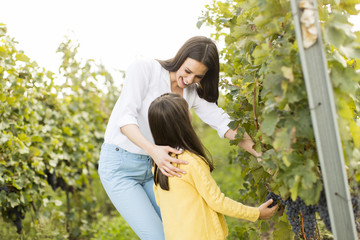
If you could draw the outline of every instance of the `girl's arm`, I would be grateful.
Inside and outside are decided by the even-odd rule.
[[[177,154],[181,153],[180,151],[169,146],[158,146],[152,143],[145,138],[142,134],[140,130],[137,125],[133,124],[129,124],[124,126],[120,128],[122,133],[128,137],[128,139],[141,148],[150,156],[151,156],[154,161],[157,165],[161,172],[165,175],[169,177],[176,176],[181,177],[180,173],[186,174],[184,170],[177,168],[171,164],[171,162],[175,163],[184,164],[189,164],[185,161],[179,160],[180,159],[173,158],[168,154],[171,152]]]
[[[276,205],[271,208],[267,207],[272,203],[272,199],[263,204],[259,207],[252,207],[244,205],[225,196],[221,191],[215,181],[212,177],[210,173],[209,168],[203,160],[198,159],[190,162],[192,163],[186,168],[190,169],[188,171],[192,179],[198,192],[206,202],[210,208],[217,212],[221,213],[228,216],[247,220],[251,221],[255,221],[258,219],[267,219],[273,216],[278,206]]]

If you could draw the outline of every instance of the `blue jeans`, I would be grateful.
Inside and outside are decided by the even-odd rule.
[[[143,240],[147,239],[152,240],[160,240],[165,239],[161,219],[160,210],[156,203],[153,191],[153,176],[151,171],[152,165],[152,159],[148,156],[131,153],[115,145],[104,143],[101,149],[98,172],[103,186],[110,199],[118,211],[138,236]]]

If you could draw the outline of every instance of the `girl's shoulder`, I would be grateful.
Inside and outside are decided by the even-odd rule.
[[[177,158],[181,160],[187,161],[189,164],[183,166],[187,166],[192,167],[191,164],[193,165],[200,166],[208,166],[204,161],[202,157],[194,153],[187,150],[186,150],[179,154],[178,153]]]
[[[186,159],[193,160],[193,159],[195,160],[201,157],[199,156],[194,153],[187,150],[184,150],[179,154],[176,156],[180,159]]]

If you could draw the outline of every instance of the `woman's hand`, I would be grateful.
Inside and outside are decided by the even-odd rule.
[[[261,151],[259,154],[258,152],[256,156],[255,156],[257,159],[258,163],[261,163],[262,161],[262,157],[263,153]]]
[[[243,139],[239,142],[238,146],[240,147],[251,154],[252,155],[257,158],[258,162],[259,162],[263,161],[261,159],[262,154],[261,152],[259,153],[253,148],[255,144],[254,143],[250,136],[249,136],[246,131],[243,136]],[[236,139],[237,129],[230,129],[225,133],[224,137],[230,140],[234,140]]]
[[[169,146],[161,146],[155,145],[146,139],[142,134],[137,125],[133,124],[123,126],[120,130],[126,136],[135,144],[141,148],[150,156],[151,156],[155,163],[163,174],[169,177],[176,176],[181,177],[180,173],[185,174],[185,171],[175,167],[170,163],[187,164],[187,162],[174,158],[169,155],[170,151],[172,153],[179,154],[182,152],[178,150]]]
[[[177,168],[173,165],[170,163],[187,164],[188,164],[188,162],[177,159],[170,156],[169,153],[181,154],[180,153],[182,152],[178,150],[169,146],[160,146],[154,145],[154,146],[149,153],[149,154],[152,158],[157,166],[164,175],[170,177],[175,176],[180,177],[182,176],[178,173],[185,174],[187,173],[184,170]]]
[[[273,203],[273,199],[269,199],[268,201],[264,203],[259,207],[260,213],[259,219],[265,220],[270,218],[275,214],[277,207],[278,209],[278,204],[270,208],[267,207]]]

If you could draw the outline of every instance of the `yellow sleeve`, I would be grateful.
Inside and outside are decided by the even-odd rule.
[[[227,197],[223,194],[213,178],[210,173],[209,166],[204,162],[200,159],[193,161],[189,165],[193,170],[189,172],[195,185],[195,186],[202,197],[210,207],[215,211],[228,216],[248,220],[254,222],[259,218],[260,210],[256,207],[252,207],[244,205]]]

